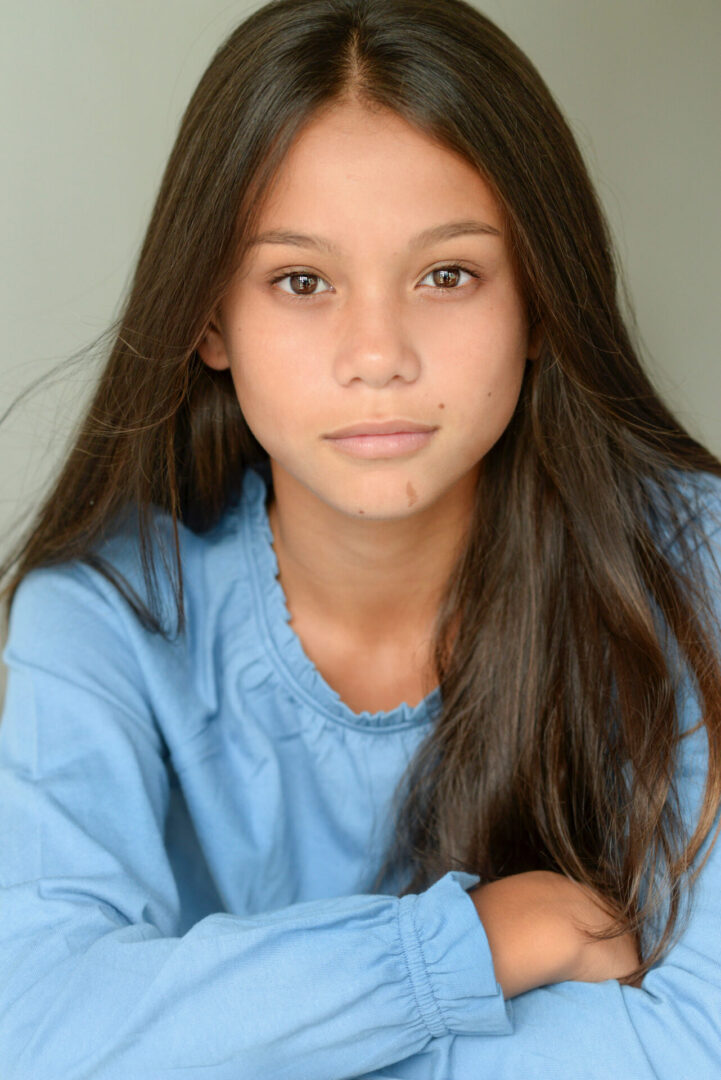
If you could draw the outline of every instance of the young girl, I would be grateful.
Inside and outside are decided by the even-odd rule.
[[[114,343],[76,441],[31,529],[5,566],[8,687],[0,733],[0,1067],[3,1080],[201,1080],[663,1078],[721,1076],[721,846],[714,844],[721,793],[721,677],[718,630],[721,463],[684,431],[647,381],[619,312],[610,235],[574,139],[532,63],[465,0],[277,0],[254,11],[217,52],[189,104],[164,177]]]

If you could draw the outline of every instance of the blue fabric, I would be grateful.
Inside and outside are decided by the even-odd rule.
[[[377,894],[369,891],[390,839],[390,801],[397,782],[441,704],[437,690],[416,706],[356,715],[307,658],[289,620],[266,512],[267,472],[247,470],[242,495],[212,532],[200,537],[180,527],[188,630],[170,643],[144,629],[114,587],[95,570],[75,562],[31,572],[17,591],[4,658],[10,674],[0,733],[0,1077],[4,1080],[254,1080],[392,1080],[516,1080],[690,1078],[721,1076],[721,844],[712,849],[685,935],[639,988],[567,982],[504,1001],[495,977],[486,935],[467,891],[479,877],[454,870],[420,894],[397,898],[398,884],[389,878]],[[696,812],[707,765],[704,732],[684,740],[680,775],[689,815]],[[141,561],[132,528],[107,539],[101,552],[144,595]],[[709,477],[699,513],[721,506],[720,483]],[[171,624],[174,613],[170,584],[161,580],[163,605]],[[683,698],[685,724],[697,719],[691,690]]]

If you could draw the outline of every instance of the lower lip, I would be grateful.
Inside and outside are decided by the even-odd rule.
[[[384,434],[362,435],[327,439],[339,450],[354,457],[367,458],[388,458],[400,456],[416,451],[429,443],[436,429],[428,431],[418,432],[401,432]]]

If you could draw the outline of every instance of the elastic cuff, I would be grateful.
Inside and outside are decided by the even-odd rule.
[[[399,917],[400,931],[411,979],[419,1009],[432,1036],[439,1037],[449,1034],[510,1034],[513,1030],[511,1004],[505,1001],[500,985],[496,981],[490,949],[482,922],[466,889],[479,883],[479,876],[461,871],[449,871],[430,888],[419,894],[409,894],[399,899]]]

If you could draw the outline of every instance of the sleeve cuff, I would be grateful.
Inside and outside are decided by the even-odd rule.
[[[508,1034],[513,1031],[511,1003],[505,1001],[500,985],[496,981],[491,952],[481,920],[466,889],[480,883],[480,876],[462,871],[449,871],[431,887],[419,894],[409,894],[399,899],[399,918],[401,937],[419,1009],[432,1036],[439,1037],[449,1034]]]

